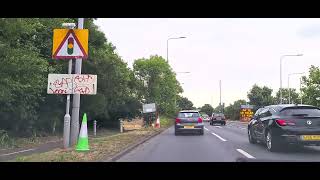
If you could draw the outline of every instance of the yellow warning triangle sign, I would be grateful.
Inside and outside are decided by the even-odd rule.
[[[86,46],[85,50],[83,46],[80,42],[74,31],[75,30],[69,29],[64,37],[62,36],[60,34],[60,38],[63,37],[63,38],[59,45],[57,47],[53,53],[53,59],[65,59],[82,58],[86,59],[88,56],[86,50],[88,49]],[[58,43],[56,42],[60,40],[54,36],[54,37],[54,43]],[[56,31],[58,35],[57,29],[53,32],[56,33]]]

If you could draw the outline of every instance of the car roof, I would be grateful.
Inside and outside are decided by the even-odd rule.
[[[310,105],[300,104],[280,104],[276,105],[271,105],[263,107],[264,108],[272,108],[277,111],[280,111],[286,108],[295,107],[307,107],[318,108],[318,107]]]
[[[199,113],[199,111],[195,110],[183,110],[178,112],[181,112],[179,113],[190,112],[195,112]]]

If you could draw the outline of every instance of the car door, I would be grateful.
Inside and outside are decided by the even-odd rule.
[[[261,113],[259,120],[258,119],[257,133],[259,137],[259,139],[264,140],[265,136],[264,135],[265,130],[268,123],[268,121],[272,115],[271,110],[270,108],[265,108]]]
[[[261,108],[257,110],[252,120],[251,121],[251,132],[255,135],[253,136],[257,136],[258,121],[260,113],[263,109],[264,108]]]

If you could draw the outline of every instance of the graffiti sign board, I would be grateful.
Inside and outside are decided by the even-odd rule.
[[[143,104],[143,113],[147,113],[156,112],[156,107],[155,103],[150,103],[152,104]]]
[[[83,74],[49,74],[48,77],[48,82],[47,93],[50,94],[76,94],[89,95],[93,95],[97,93],[97,75]]]

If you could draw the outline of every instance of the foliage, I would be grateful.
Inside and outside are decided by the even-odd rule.
[[[196,108],[192,106],[194,105],[193,104],[188,98],[179,96],[177,102],[178,106],[180,110],[192,110]]]
[[[296,91],[296,89],[290,88],[290,104],[299,103],[300,103],[300,100],[299,95]],[[283,88],[282,91],[282,101],[283,99],[282,103],[284,104],[288,104],[289,102],[289,89],[287,88]],[[280,102],[280,89],[276,94],[276,96],[274,102],[274,103],[279,104]]]
[[[234,104],[230,104],[230,105],[226,107],[224,112],[226,117],[233,120],[239,120],[240,118],[240,109],[241,105],[247,104],[245,100],[238,100],[234,102],[232,103]]]
[[[133,67],[134,73],[137,78],[139,82],[141,93],[142,97],[144,98],[146,103],[155,103],[159,107],[160,113],[168,114],[172,114],[177,111],[176,104],[175,104],[178,98],[178,94],[182,92],[182,88],[176,78],[175,74],[172,70],[170,66],[165,59],[160,56],[154,55],[156,56],[151,56],[148,59],[144,58],[135,60]]]
[[[47,78],[49,73],[65,74],[67,70],[67,61],[51,59],[53,29],[60,28],[63,22],[77,22],[77,18],[0,18],[0,87],[0,129],[5,129],[8,135],[23,136],[35,136],[59,133],[63,131],[63,119],[65,112],[65,95],[48,95],[46,90],[47,86]],[[142,108],[142,100],[144,96],[149,101],[156,101],[163,113],[175,113],[175,99],[182,90],[174,73],[167,62],[160,56],[152,56],[148,59],[140,59],[135,62],[135,69],[131,70],[120,56],[115,52],[116,48],[105,36],[94,23],[94,18],[85,18],[84,28],[89,30],[89,58],[83,61],[82,68],[82,74],[96,74],[98,78],[98,86],[97,95],[89,96],[81,96],[80,118],[85,111],[88,116],[89,124],[94,119],[98,120],[100,126],[118,125],[118,117],[133,117],[139,115]],[[143,86],[146,80],[150,81],[148,87]]]
[[[209,104],[205,104],[201,107],[200,111],[203,112],[204,112],[208,115],[211,116],[214,111],[213,107]]]
[[[253,107],[256,109],[257,109],[264,106],[270,105],[274,103],[274,99],[272,96],[272,92],[273,90],[265,86],[261,87],[255,84],[252,88],[248,93],[247,95],[250,102],[248,103],[255,106]]]
[[[312,105],[319,107],[320,105],[320,101],[316,99],[319,97],[320,97],[320,71],[319,67],[313,66],[312,65],[309,69],[309,75],[308,77],[304,76],[302,78],[302,83],[303,85],[302,90],[302,94],[303,104],[307,104]]]

